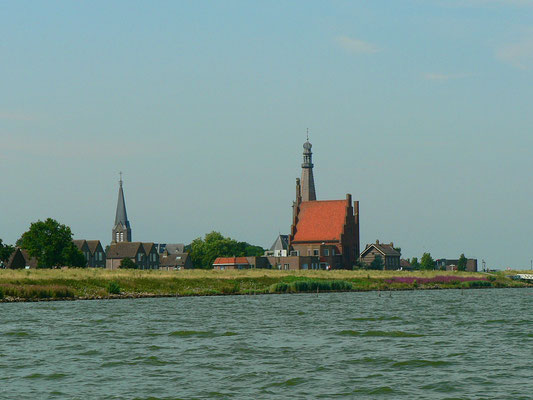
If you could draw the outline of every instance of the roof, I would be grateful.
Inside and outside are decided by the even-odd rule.
[[[83,247],[83,246],[86,242],[86,240],[73,240],[74,245],[81,251]]]
[[[175,253],[167,256],[161,256],[160,259],[160,266],[164,267],[167,266],[184,266],[189,256],[189,253]]]
[[[123,189],[122,184],[122,180],[120,180],[120,184],[117,205],[115,222],[115,226],[122,224],[125,228],[130,228],[130,226],[129,222],[127,218],[127,214],[126,209]]]
[[[331,200],[327,201],[310,201],[301,203],[296,226],[296,231],[292,242],[325,241],[338,241],[343,232],[346,219],[347,205],[347,200]]]
[[[99,244],[101,247],[101,245],[99,240],[87,240],[87,244],[91,253],[94,253],[97,249]]]
[[[282,235],[280,234],[276,239],[274,243],[271,247],[270,249],[271,251],[280,250],[287,250],[288,248],[288,240],[289,236],[287,235]]]
[[[38,264],[38,262],[37,258],[33,257],[31,257],[29,253],[26,249],[16,248],[12,253],[9,258],[6,265],[9,268],[13,268],[13,263],[14,259],[18,256],[18,257],[22,256],[24,259],[25,266],[29,266],[31,268],[37,268]]]
[[[106,258],[111,259],[134,258],[142,248],[144,252],[143,245],[141,242],[120,242],[118,243],[112,243],[109,247],[106,254]]]
[[[146,254],[149,254],[154,246],[154,243],[150,242],[143,242],[142,245],[144,250]]]
[[[361,253],[361,257],[362,256],[366,255],[373,247],[385,256],[400,257],[401,253],[394,249],[394,247],[390,244],[378,243],[374,243],[366,246],[365,250]]]
[[[214,265],[249,265],[249,263],[246,257],[219,257],[217,258],[216,258],[213,264]]]

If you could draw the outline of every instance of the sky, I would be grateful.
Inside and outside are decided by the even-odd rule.
[[[400,247],[405,258],[428,252],[435,258],[457,258],[462,253],[494,268],[529,268],[533,258],[533,157],[533,0],[245,1],[19,1],[0,1],[0,239],[13,244],[33,221],[51,217],[71,227],[75,237],[110,242],[117,200],[119,171],[123,172],[125,197],[134,240],[184,244],[213,230],[236,239],[269,248],[279,233],[289,233],[296,178],[300,173],[307,128],[313,146],[317,199],[344,199],[347,192],[360,202],[361,247],[378,239]]]

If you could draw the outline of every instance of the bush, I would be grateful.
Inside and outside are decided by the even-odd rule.
[[[269,287],[269,292],[272,293],[285,293],[289,292],[290,287],[289,284],[288,284],[284,282],[280,282],[274,284]]]
[[[466,288],[475,288],[492,287],[492,282],[486,281],[478,280],[476,281],[472,281],[462,282],[461,287]]]
[[[2,288],[0,286],[0,299],[3,299],[4,297],[4,292]]]
[[[113,281],[109,283],[107,289],[109,294],[120,294],[121,290],[119,284],[116,282]]]

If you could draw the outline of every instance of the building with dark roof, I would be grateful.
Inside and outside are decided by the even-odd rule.
[[[38,260],[34,257],[30,256],[29,252],[27,250],[23,249],[17,247],[10,256],[5,266],[10,269],[18,269],[29,268],[33,269],[38,267]]]
[[[283,235],[279,234],[269,251],[265,252],[265,256],[284,257],[288,256],[289,244],[289,235]]]
[[[159,269],[159,256],[156,260],[150,259],[150,255],[155,253],[157,255],[154,244],[153,243],[131,242],[120,242],[118,243],[113,243],[107,248],[106,259],[106,269],[116,269],[120,268],[121,261],[126,258],[131,259],[139,269]]]
[[[383,264],[385,269],[393,270],[400,269],[401,265],[400,261],[401,253],[394,248],[394,244],[392,242],[389,244],[381,243],[377,239],[375,244],[367,244],[364,251],[360,254],[360,261],[367,265],[371,265],[372,263],[378,256],[382,258]]]
[[[119,189],[117,205],[115,222],[112,231],[112,243],[128,242],[132,242],[132,236],[130,223],[127,217],[123,188],[122,173],[121,175],[119,185]]]
[[[72,240],[76,246],[83,254],[85,258],[87,263],[87,267],[96,268],[106,268],[106,257],[105,252],[99,240]]]

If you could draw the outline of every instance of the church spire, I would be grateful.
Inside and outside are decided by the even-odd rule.
[[[301,180],[301,195],[302,201],[316,201],[316,196],[314,180],[313,172],[312,153],[311,148],[313,147],[309,141],[308,130],[307,131],[307,140],[303,146],[304,150],[303,155],[302,171]]]
[[[131,242],[131,230],[129,221],[128,221],[125,203],[123,188],[122,172],[120,172],[119,189],[115,221],[114,227],[112,231],[112,243],[121,242]]]

